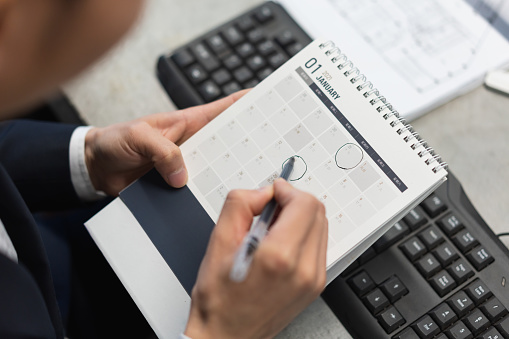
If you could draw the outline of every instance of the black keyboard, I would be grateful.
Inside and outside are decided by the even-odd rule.
[[[157,66],[158,76],[163,86],[176,106],[180,108],[185,108],[213,101],[245,88],[251,88],[255,86],[304,47],[311,42],[310,38],[293,20],[281,6],[272,2],[268,2],[256,8],[196,39],[185,46],[179,48],[169,55],[164,55],[159,58]]]
[[[509,290],[505,275],[509,275],[509,251],[493,233],[473,207],[455,177],[451,173],[449,180],[397,223],[342,274],[327,287],[322,297],[354,338],[370,339],[385,338],[403,339],[420,338],[458,338],[509,339]],[[253,87],[311,41],[309,37],[278,4],[267,2],[260,6],[211,31],[170,54],[159,57],[157,68],[159,79],[177,107],[184,108],[212,101],[244,88]]]
[[[423,338],[472,338],[495,339],[509,338],[509,282],[505,281],[509,274],[509,251],[486,224],[469,201],[457,179],[451,173],[446,182],[394,226],[326,288],[322,297],[354,338],[394,338],[400,339]]]

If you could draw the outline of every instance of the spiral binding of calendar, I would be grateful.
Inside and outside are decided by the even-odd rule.
[[[432,166],[432,170],[435,174],[441,169],[447,169],[448,165],[435,152],[419,135],[393,107],[379,92],[353,64],[331,40],[318,45],[320,49],[327,49],[325,55],[331,57],[332,64],[336,64],[338,69],[356,88],[369,102],[382,116],[388,122],[391,127],[396,129],[396,131],[409,146],[416,151],[418,156],[424,159],[424,164]]]

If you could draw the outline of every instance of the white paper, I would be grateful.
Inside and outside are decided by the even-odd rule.
[[[311,1],[299,0],[279,0],[306,32],[314,38],[324,36],[334,41],[348,57],[354,60],[356,65],[409,121],[439,105],[481,84],[484,75],[488,71],[502,67],[509,62],[509,43],[467,3],[461,0],[374,0],[315,0]],[[491,0],[498,3],[502,0]]]

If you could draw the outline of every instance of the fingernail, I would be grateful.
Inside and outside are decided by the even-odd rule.
[[[170,174],[169,174],[167,178],[170,185],[177,188],[184,186],[187,182],[188,176],[187,171],[183,166],[182,168]]]

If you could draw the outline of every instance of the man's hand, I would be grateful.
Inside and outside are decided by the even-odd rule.
[[[187,171],[180,150],[178,146],[241,97],[247,91],[241,91],[218,101],[204,105],[167,113],[154,114],[130,122],[117,124],[102,128],[93,128],[87,134],[85,142],[85,159],[92,183],[96,190],[102,191],[110,195],[116,196],[122,189],[147,172],[154,166],[170,186],[181,187],[187,183]]]
[[[282,179],[278,179],[274,185],[257,191],[232,191],[227,198],[217,224],[212,234],[206,254],[199,271],[197,282],[193,289],[190,315],[185,334],[193,339],[212,338],[269,338],[281,331],[289,322],[320,294],[324,287],[326,279],[326,254],[328,234],[327,221],[323,204],[311,195],[294,188]],[[273,196],[280,205],[281,210],[275,222],[266,236],[261,242],[256,252],[246,280],[240,283],[230,281],[229,275],[237,249],[248,231],[254,216],[260,213],[265,205]]]

